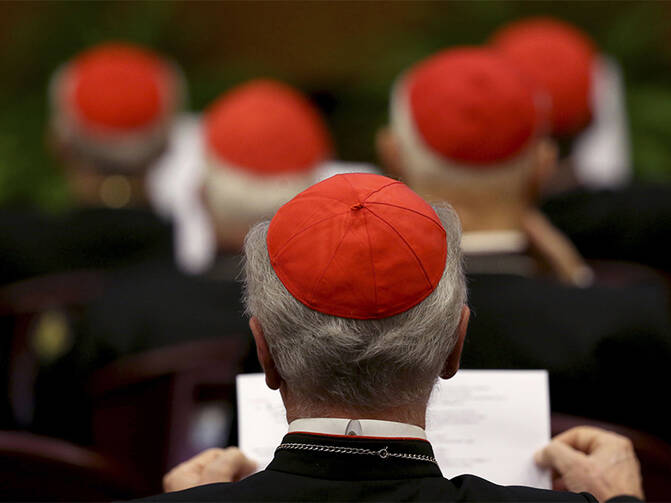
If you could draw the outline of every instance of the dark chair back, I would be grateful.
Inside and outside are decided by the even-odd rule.
[[[646,501],[651,502],[671,502],[671,445],[656,437],[646,433],[627,427],[610,423],[564,414],[552,413],[551,420],[551,428],[553,436],[574,427],[583,425],[599,427],[621,434],[631,439],[640,462]]]
[[[148,488],[142,485],[133,474],[111,460],[101,455],[61,440],[15,431],[0,431],[0,493],[4,501],[104,501],[134,498],[147,494]]]
[[[5,405],[8,410],[4,419],[5,427],[31,428],[35,406],[35,386],[40,367],[51,364],[64,354],[74,342],[72,326],[85,306],[103,292],[103,276],[101,272],[87,270],[61,273],[26,280],[0,288],[0,335],[2,342],[4,363],[7,373],[2,376],[3,399],[9,400]]]
[[[155,490],[160,490],[162,477],[169,469],[206,448],[228,445],[230,435],[235,429],[235,377],[242,369],[252,343],[244,338],[223,336],[217,339],[206,339],[162,348],[126,357],[103,368],[93,374],[89,388],[93,405],[93,435],[96,448],[136,467],[139,472],[145,474]]]

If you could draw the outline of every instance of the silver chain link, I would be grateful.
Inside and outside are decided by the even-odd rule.
[[[382,459],[390,458],[397,458],[430,462],[438,465],[436,459],[432,456],[420,454],[389,452],[387,447],[377,450],[361,448],[332,446],[316,444],[292,443],[283,443],[278,446],[276,450],[296,450],[313,451],[329,453],[364,455],[368,455],[377,456]]]

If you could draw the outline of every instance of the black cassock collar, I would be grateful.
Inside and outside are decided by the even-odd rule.
[[[303,446],[307,447],[277,448],[273,461],[266,469],[312,477],[337,480],[371,480],[402,479],[420,477],[443,477],[439,468],[435,463],[423,459],[434,457],[431,445],[428,441],[417,439],[389,438],[296,433],[290,433],[285,436],[282,445]],[[360,450],[373,451],[377,454],[350,453]],[[389,454],[401,454],[405,457],[397,457]]]

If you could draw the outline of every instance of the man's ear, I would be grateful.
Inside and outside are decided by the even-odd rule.
[[[460,321],[456,331],[457,339],[454,347],[452,351],[445,362],[444,366],[440,375],[441,379],[449,379],[455,375],[459,368],[461,355],[469,321],[470,315],[470,309],[465,304],[462,308]]]
[[[530,197],[532,203],[536,204],[541,195],[547,191],[547,186],[554,178],[558,169],[558,148],[556,143],[549,138],[539,139],[534,147],[534,170],[531,178]]]
[[[274,390],[279,389],[282,382],[282,378],[277,370],[276,366],[268,347],[261,324],[257,318],[253,317],[249,320],[249,325],[253,335],[256,345],[258,359],[265,373],[266,383],[268,387]]]
[[[383,127],[376,133],[376,148],[379,161],[381,165],[389,175],[395,178],[403,178],[404,174],[403,166],[400,151],[400,147],[397,139],[393,132],[387,127]]]

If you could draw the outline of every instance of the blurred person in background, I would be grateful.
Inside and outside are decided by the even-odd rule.
[[[519,70],[490,48],[457,48],[445,50],[415,65],[398,79],[391,96],[391,126],[378,135],[378,145],[382,162],[427,200],[450,202],[460,216],[464,231],[462,242],[470,291],[470,305],[474,313],[462,365],[467,368],[548,368],[553,410],[630,424],[668,437],[667,418],[661,418],[655,405],[653,384],[669,378],[666,369],[671,358],[671,328],[666,287],[656,276],[617,288],[602,285],[566,237],[536,210],[544,181],[553,175],[556,150],[544,132],[547,110]],[[621,396],[635,396],[632,407],[622,407]]]
[[[547,17],[525,19],[503,26],[492,35],[489,42],[490,46],[522,71],[546,102],[549,109],[549,132],[559,145],[561,167],[544,189],[550,194],[577,187],[616,187],[628,183],[632,171],[627,119],[624,101],[624,83],[618,63],[600,52],[588,34],[563,21]]]
[[[250,199],[243,197],[244,201],[239,205],[240,195],[235,195],[231,198],[224,193],[222,198],[213,204],[211,193],[222,190],[213,188],[223,186],[216,174],[219,170],[212,170],[212,140],[221,145],[235,143],[234,138],[255,136],[249,131],[257,126],[246,126],[250,115],[262,114],[252,109],[264,105],[259,97],[263,95],[260,90],[265,87],[270,89],[279,83],[258,81],[249,84],[249,89],[242,94],[248,97],[234,100],[229,97],[222,109],[226,115],[226,133],[219,133],[216,139],[212,137],[213,133],[202,125],[212,121],[198,114],[184,114],[177,120],[168,150],[159,159],[149,179],[152,199],[159,208],[173,219],[175,227],[175,252],[177,264],[182,271],[191,274],[205,273],[215,263],[222,239],[229,242],[231,230],[223,231],[226,236],[222,236],[222,229],[229,226],[220,222],[205,205],[227,206],[235,216],[244,209],[264,215],[263,206],[275,207],[275,199],[293,191],[289,184],[279,192],[271,190],[268,196],[259,195]],[[282,168],[287,170],[285,174],[298,169],[295,160],[287,164],[282,159],[287,157],[291,145],[289,141],[282,147],[267,145],[260,147],[257,156],[266,151],[268,157],[277,157],[278,166],[284,162],[286,167],[264,167],[256,160],[248,160],[249,154],[242,154],[243,146],[235,146],[233,155],[240,160],[243,166],[252,166],[248,171],[260,179],[276,170],[278,175],[282,175]],[[310,181],[318,181],[338,173],[357,172],[376,172],[377,168],[369,164],[326,159],[315,164],[315,171],[310,176]],[[275,138],[292,138],[300,143],[303,132],[293,135],[292,126],[282,127],[278,122],[278,131]],[[230,179],[231,192],[236,194],[255,178],[245,179],[235,176]],[[212,186],[208,184],[203,185],[203,179],[212,180]],[[296,156],[305,148],[297,145]],[[241,222],[237,218],[234,227],[239,228]],[[273,92],[268,90],[267,94],[269,101]],[[291,117],[286,117],[287,123],[293,122]],[[255,106],[252,102],[253,98],[259,101]],[[318,113],[315,107],[310,105],[314,113]],[[261,137],[270,137],[269,131]],[[257,220],[249,218],[250,222]]]
[[[585,257],[592,259],[625,260],[637,262],[667,271],[671,270],[670,251],[664,244],[671,229],[671,190],[670,186],[630,181],[632,169],[627,115],[624,100],[623,77],[616,61],[601,53],[588,34],[565,22],[553,18],[541,17],[523,19],[501,27],[491,36],[491,46],[522,71],[538,89],[547,96],[551,108],[550,133],[560,146],[560,168],[544,187],[543,212],[567,235]]]
[[[332,140],[324,121],[314,106],[296,90],[278,81],[254,80],[238,86],[222,94],[203,113],[200,128],[203,156],[200,196],[216,237],[217,253],[212,265],[199,274],[185,274],[171,261],[158,259],[117,271],[109,277],[102,296],[86,309],[78,328],[79,336],[72,349],[41,381],[36,414],[40,430],[85,441],[85,425],[75,428],[67,418],[56,419],[62,409],[63,394],[55,391],[63,388],[63,382],[84,383],[90,373],[119,358],[168,345],[217,337],[234,337],[251,350],[253,344],[241,302],[240,273],[242,244],[249,227],[272,214],[285,202],[316,181],[320,167],[332,157]],[[245,371],[258,371],[258,363],[250,350],[250,359],[242,363]],[[85,403],[80,391],[71,395],[74,408],[78,402]],[[80,409],[81,421],[86,422],[87,410]],[[70,431],[57,431],[65,426]]]
[[[27,371],[27,379],[18,379],[16,373],[33,361],[35,366],[50,367],[72,347],[74,328],[70,303],[88,302],[99,293],[103,271],[145,262],[157,258],[172,260],[173,226],[153,211],[147,193],[146,178],[154,162],[165,149],[173,120],[184,100],[185,87],[180,71],[174,64],[148,49],[127,43],[111,42],[94,46],[78,54],[55,71],[49,84],[50,115],[47,130],[48,143],[60,163],[75,206],[62,213],[48,213],[33,209],[1,209],[0,214],[0,285],[35,278],[35,282],[11,286],[3,289],[0,325],[7,334],[0,356],[7,364],[12,412],[7,414],[9,422],[27,427],[33,420],[32,392],[35,370]],[[21,324],[15,314],[24,312],[26,303],[36,310],[35,320],[22,337]],[[60,292],[49,301],[52,288]]]
[[[145,183],[149,169],[165,148],[173,118],[182,105],[185,89],[182,77],[175,65],[147,49],[124,43],[105,43],[91,48],[79,54],[56,71],[49,85],[51,112],[48,135],[53,152],[59,157],[67,182],[76,202],[76,208],[64,215],[47,215],[34,212],[13,212],[7,209],[0,214],[0,284],[55,272],[86,268],[98,269],[126,265],[159,255],[169,257],[172,253],[172,227],[155,214],[150,206]]]

